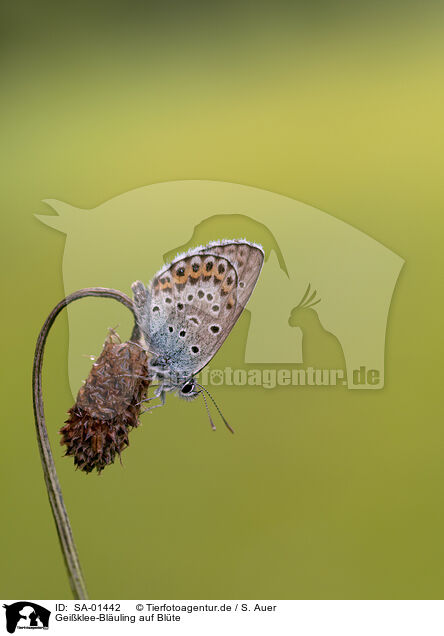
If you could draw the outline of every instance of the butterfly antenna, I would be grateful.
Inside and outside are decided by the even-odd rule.
[[[215,406],[219,414],[225,425],[230,431],[230,432],[234,434],[234,430],[232,428],[228,423],[214,399],[208,390],[204,387],[198,383],[196,381],[196,385],[200,387],[209,397]]]
[[[215,426],[210,413],[205,395],[203,391],[202,390],[198,392],[202,395],[204,401],[206,410],[208,415],[212,430],[216,430],[216,426]]]

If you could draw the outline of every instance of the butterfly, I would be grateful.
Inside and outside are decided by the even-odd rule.
[[[149,354],[149,380],[159,382],[154,396],[160,398],[162,407],[165,402],[166,393],[173,391],[181,398],[191,400],[202,394],[212,428],[215,428],[208,407],[205,393],[210,397],[227,427],[232,430],[207,390],[196,381],[195,376],[209,363],[221,346],[238,320],[254,289],[264,262],[264,252],[261,245],[242,240],[221,240],[198,247],[176,257],[172,263],[164,266],[146,287],[140,280],[133,283],[134,306],[141,344]]]

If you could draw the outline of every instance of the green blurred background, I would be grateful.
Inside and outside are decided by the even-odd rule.
[[[186,404],[173,398],[131,434],[132,444],[123,456],[124,468],[117,464],[98,477],[74,472],[71,460],[61,458],[57,431],[72,403],[67,374],[67,317],[60,317],[49,338],[44,373],[47,419],[57,464],[91,598],[442,598],[444,593],[443,430],[439,409],[442,391],[440,270],[442,265],[444,7],[439,2],[321,2],[282,4],[124,3],[91,4],[2,3],[0,127],[2,235],[3,304],[2,498],[3,502],[1,598],[70,598],[70,592],[45,491],[33,426],[30,379],[35,339],[48,312],[64,294],[61,267],[65,236],[39,223],[32,214],[49,211],[40,201],[51,196],[87,209],[137,186],[178,179],[212,179],[247,184],[284,194],[324,210],[377,239],[406,260],[391,306],[386,351],[386,386],[380,391],[253,389],[222,387],[216,391],[238,432],[230,437],[221,426],[211,435],[201,404]]]

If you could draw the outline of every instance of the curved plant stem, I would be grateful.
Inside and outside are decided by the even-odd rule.
[[[115,289],[96,287],[98,288],[84,288],[69,295],[57,304],[47,318],[38,337],[35,352],[33,370],[33,404],[38,443],[47,491],[57,530],[74,598],[79,599],[88,599],[87,592],[67,512],[65,507],[46,428],[42,392],[42,368],[44,348],[49,331],[57,316],[63,308],[78,299],[92,296],[111,298],[120,302],[134,313],[133,303],[129,297]]]

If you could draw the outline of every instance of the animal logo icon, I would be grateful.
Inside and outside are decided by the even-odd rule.
[[[247,308],[241,315],[230,339],[217,355],[217,365],[237,368],[282,365],[288,367],[314,361],[319,366],[344,369],[347,389],[381,389],[384,385],[384,362],[389,311],[397,280],[404,263],[403,259],[382,243],[331,214],[281,194],[234,183],[199,180],[185,180],[152,184],[121,194],[90,209],[83,209],[52,199],[45,201],[57,214],[38,216],[45,224],[67,235],[63,261],[63,280],[66,293],[88,286],[101,286],[127,290],[130,282],[156,270],[160,254],[169,263],[178,251],[184,252],[217,236],[244,236],[263,246],[265,256],[263,269]],[[94,311],[86,304],[68,308],[69,334],[68,373],[73,395],[88,372],[88,361],[84,355],[94,350],[103,339],[103,324],[119,324],[122,331],[131,327],[123,308],[97,307]],[[322,300],[313,307],[301,307],[291,315],[303,296],[309,282]],[[363,368],[377,371],[378,382],[354,383],[354,371]]]
[[[47,609],[35,603],[28,601],[20,601],[8,605],[4,604],[3,606],[6,612],[6,627],[9,634],[15,633],[16,627],[34,629],[48,629],[49,621],[51,612]]]

